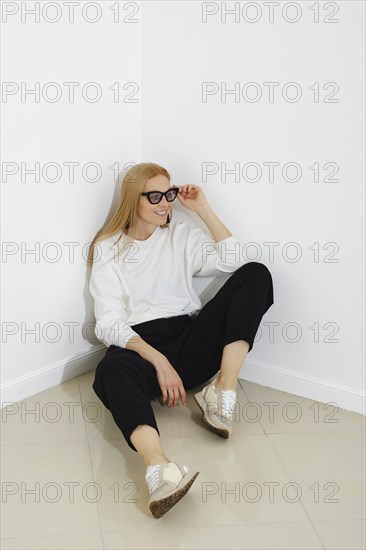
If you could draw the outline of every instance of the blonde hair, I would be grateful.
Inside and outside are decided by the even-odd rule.
[[[167,177],[170,183],[170,173],[163,167],[154,163],[140,163],[131,167],[125,175],[122,182],[120,198],[119,204],[113,216],[106,226],[98,231],[90,245],[87,258],[87,266],[93,263],[95,248],[98,242],[108,238],[120,231],[121,234],[116,242],[117,244],[124,233],[126,240],[126,244],[133,241],[135,235],[135,231],[138,214],[138,207],[141,193],[147,180],[155,176],[160,175]],[[131,234],[127,235],[124,231],[127,227],[131,229]],[[163,229],[167,228],[170,224],[166,223],[159,226]],[[172,216],[172,208],[170,205],[168,212],[171,220]]]

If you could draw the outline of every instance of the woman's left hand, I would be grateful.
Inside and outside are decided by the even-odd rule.
[[[204,207],[208,206],[208,202],[202,189],[200,186],[192,184],[185,184],[179,188],[177,196],[181,204],[185,207],[192,211],[197,212]],[[180,187],[178,186],[173,184],[173,187]]]

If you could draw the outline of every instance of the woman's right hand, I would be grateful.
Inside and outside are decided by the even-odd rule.
[[[162,354],[153,360],[157,375],[158,380],[162,393],[163,402],[166,402],[167,406],[179,406],[179,398],[181,398],[182,404],[186,406],[186,393],[182,381],[180,377],[167,358]]]

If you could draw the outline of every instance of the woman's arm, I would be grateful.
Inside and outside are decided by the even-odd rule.
[[[212,234],[216,242],[219,242],[232,236],[232,234],[213,211],[205,195],[203,190],[200,186],[192,184],[185,184],[179,188],[179,192],[177,196],[181,204],[186,208],[196,213],[205,223]]]
[[[140,335],[132,336],[127,342],[125,346],[126,348],[137,352],[140,356],[153,364],[156,369],[158,361],[163,357],[163,354],[157,350],[152,346],[145,341]]]
[[[168,359],[160,352],[146,342],[139,336],[133,336],[127,343],[125,347],[137,352],[143,358],[150,362],[155,368],[159,385],[161,389],[163,401],[169,406],[178,406],[180,398],[184,407],[186,404],[186,393],[181,378],[170,363]]]
[[[233,235],[228,229],[221,221],[208,204],[206,206],[199,208],[196,212],[198,216],[202,219],[212,234],[215,241],[219,242]]]

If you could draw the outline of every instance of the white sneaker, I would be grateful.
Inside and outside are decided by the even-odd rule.
[[[199,473],[191,474],[186,466],[178,464],[179,463],[171,461],[167,463],[151,465],[147,467],[145,478],[150,492],[150,498],[148,502],[148,506],[152,514],[155,518],[159,518],[163,515],[179,501],[188,491]]]
[[[232,418],[236,403],[236,392],[232,390],[218,390],[215,385],[216,379],[199,392],[194,397],[202,412],[203,418],[208,425],[217,433],[227,439],[232,432]]]

